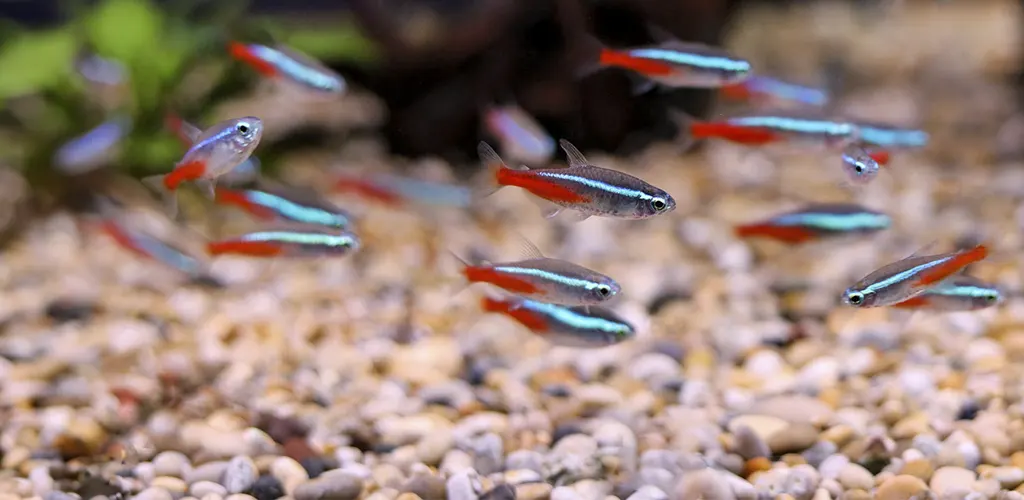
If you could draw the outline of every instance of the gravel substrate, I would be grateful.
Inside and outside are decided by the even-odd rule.
[[[225,288],[194,285],[155,263],[136,259],[103,236],[85,231],[66,213],[41,220],[0,256],[0,498],[260,499],[491,500],[825,499],[1024,498],[1024,310],[1022,269],[1024,164],[996,165],[970,134],[952,144],[940,131],[928,153],[899,154],[870,187],[844,188],[837,155],[785,155],[772,164],[734,148],[715,144],[699,156],[680,157],[673,145],[660,144],[631,159],[589,154],[595,164],[627,171],[669,191],[679,204],[674,213],[645,221],[591,219],[577,225],[545,220],[522,191],[503,189],[474,211],[426,208],[393,210],[338,197],[334,201],[358,214],[362,251],[344,259],[277,263],[229,257],[211,261],[211,272]],[[612,307],[640,331],[633,341],[596,351],[554,347],[505,317],[481,314],[477,303],[486,286],[464,287],[448,251],[497,259],[520,258],[518,232],[552,257],[567,259],[613,276],[624,289]],[[853,310],[839,306],[839,292],[872,270],[935,242],[944,251],[979,240],[988,243],[994,255],[969,269],[972,276],[1000,285],[1009,297],[997,308],[969,313],[898,315],[885,310]],[[835,240],[796,248],[735,239],[731,227],[811,202],[855,201],[892,215],[895,227],[872,238]],[[401,160],[384,157],[379,144],[355,141],[336,152],[297,158],[285,172],[292,182],[326,186],[325,169],[390,169]],[[843,105],[881,119],[930,122],[942,104],[883,89]],[[255,226],[243,214],[206,208],[218,220],[203,220],[177,236],[181,244],[200,248],[199,235],[229,235]],[[413,164],[414,176],[451,180],[448,166],[434,159]],[[961,103],[978,115],[985,92]],[[139,216],[138,223],[159,224],[159,218]]]

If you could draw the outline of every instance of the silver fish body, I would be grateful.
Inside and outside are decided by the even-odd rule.
[[[238,237],[235,241],[258,243],[280,244],[284,249],[283,256],[302,258],[318,257],[341,256],[347,255],[359,249],[361,245],[359,238],[353,233],[345,231],[331,232],[273,230],[248,233]]]
[[[273,48],[261,45],[249,45],[248,49],[257,57],[263,60],[275,68],[290,83],[298,89],[319,94],[336,95],[346,92],[347,84],[343,77],[313,58],[296,50],[280,45]]]
[[[668,64],[673,70],[667,74],[656,74],[644,73],[645,77],[668,87],[715,88],[743,81],[751,74],[752,68],[750,62],[734,55],[722,48],[697,43],[669,41],[657,45],[630,49],[623,51],[632,57]]]
[[[263,130],[263,123],[258,117],[246,117],[222,121],[208,128],[199,135],[194,143],[184,155],[179,164],[185,164],[195,162],[201,162],[205,164],[203,178],[212,179],[225,175],[247,160],[258,145],[261,139]]]
[[[851,144],[846,147],[842,153],[842,160],[844,173],[849,181],[855,184],[861,185],[869,183],[877,177],[880,167],[877,161],[862,147],[855,144]]]
[[[895,304],[896,308],[902,306],[910,308],[939,311],[968,311],[979,310],[995,306],[1001,303],[1003,299],[1003,295],[999,288],[969,276],[956,276],[902,303]]]
[[[860,131],[856,124],[844,119],[839,119],[816,112],[776,112],[737,116],[726,119],[728,123],[737,126],[769,130],[784,137],[787,143],[793,143],[813,147],[839,148],[857,142],[860,136]]]
[[[539,291],[532,298],[558,304],[573,306],[582,306],[595,305],[605,302],[618,294],[621,290],[620,285],[610,277],[568,261],[550,258],[535,258],[515,262],[499,263],[489,266],[494,272],[527,282]]]
[[[890,150],[901,150],[923,148],[929,143],[930,137],[928,133],[919,129],[876,122],[862,121],[855,121],[861,133],[859,139],[863,143]]]
[[[617,344],[635,337],[635,327],[611,311],[598,307],[570,307],[522,298],[509,298],[502,301],[491,299],[485,299],[485,304],[490,301],[492,305],[484,310],[503,313],[515,319],[552,344],[560,346],[582,348],[598,348]]]
[[[936,286],[950,276],[972,262],[982,259],[987,255],[987,249],[983,246],[979,246],[974,249],[927,256],[912,256],[885,266],[869,274],[844,292],[842,299],[845,304],[857,307],[877,307],[890,306],[914,297],[928,289]]]
[[[484,121],[489,132],[500,140],[503,154],[515,160],[537,165],[547,163],[555,151],[555,141],[541,126],[535,119],[518,106],[502,106],[488,109],[485,113]]]

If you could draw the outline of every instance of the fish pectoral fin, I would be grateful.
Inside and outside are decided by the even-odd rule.
[[[546,218],[550,219],[556,216],[563,211],[564,207],[537,196],[529,195],[530,200],[541,209],[542,215]]]
[[[216,193],[215,182],[211,180],[205,179],[197,179],[194,183],[203,193],[207,197],[212,200],[216,198]]]
[[[538,247],[520,233],[514,230],[513,231],[519,242],[520,250],[522,254],[522,260],[535,259],[541,259],[545,257]]]
[[[578,223],[587,220],[591,215],[577,210],[561,210],[558,215],[560,219],[566,222],[573,223]]]

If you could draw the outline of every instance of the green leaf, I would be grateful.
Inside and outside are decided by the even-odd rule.
[[[162,13],[148,0],[105,0],[85,21],[85,29],[95,49],[100,55],[117,59],[130,64],[147,58],[157,58],[161,56]]]
[[[48,31],[24,33],[0,47],[0,100],[31,93],[46,87],[56,86],[70,74],[72,67],[72,60],[76,51],[76,44],[72,31],[56,29]]]

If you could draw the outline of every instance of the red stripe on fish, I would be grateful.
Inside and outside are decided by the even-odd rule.
[[[891,158],[891,156],[889,152],[885,150],[874,150],[868,152],[869,156],[879,164],[884,166],[888,164]]]
[[[589,197],[581,195],[566,187],[562,186],[542,177],[531,171],[515,170],[505,167],[496,169],[496,180],[499,185],[520,187],[540,197],[550,201],[564,203],[586,203],[590,201]]]
[[[275,76],[279,73],[275,67],[262,59],[256,56],[248,46],[239,42],[232,41],[228,45],[229,51],[232,57],[251,66],[258,72],[266,76]]]
[[[403,201],[402,197],[386,188],[373,183],[366,180],[352,177],[341,177],[335,180],[333,188],[334,192],[345,192],[354,193],[372,200],[391,205],[401,205]]]
[[[622,52],[606,48],[601,51],[599,58],[599,63],[603,66],[614,66],[629,69],[645,75],[656,76],[666,76],[671,74],[673,69],[670,65],[662,62],[641,58],[635,57],[626,52]]]
[[[922,295],[919,295],[895,304],[889,307],[904,308],[910,309],[929,306],[931,302],[930,298],[926,297]]]
[[[256,217],[261,219],[270,220],[274,218],[274,212],[266,207],[261,206],[251,202],[243,191],[239,191],[220,187],[216,187],[215,194],[215,202],[222,205],[232,205],[238,207]]]
[[[989,254],[987,248],[983,245],[979,245],[972,249],[958,254],[948,259],[944,262],[922,272],[913,285],[918,288],[931,286],[938,283],[958,272],[969,264],[982,260]]]
[[[815,239],[817,235],[812,231],[806,228],[791,226],[779,226],[768,224],[757,223],[738,226],[735,229],[735,234],[740,237],[766,237],[792,244],[798,244]]]
[[[257,257],[271,257],[278,256],[284,253],[284,249],[281,244],[270,242],[226,240],[228,241],[212,242],[208,243],[207,248],[209,255],[236,254]]]
[[[142,257],[149,257],[149,254],[136,245],[134,239],[128,234],[116,223],[109,220],[105,220],[100,225],[100,229],[113,239],[120,246]]]
[[[548,325],[546,320],[540,314],[521,307],[514,307],[514,304],[507,301],[498,300],[484,296],[481,303],[484,311],[504,314],[514,319],[532,331],[542,333],[548,330]]]
[[[717,138],[748,145],[761,145],[771,143],[779,140],[781,136],[771,131],[763,128],[738,126],[727,123],[707,122],[697,122],[690,125],[690,134],[696,139]]]
[[[163,183],[168,190],[173,191],[177,189],[181,183],[198,179],[204,175],[206,170],[206,164],[202,161],[194,161],[177,165],[172,171],[164,176]]]
[[[724,86],[720,89],[722,96],[732,100],[741,101],[745,101],[751,99],[754,95],[744,82]]]
[[[463,273],[467,280],[471,282],[483,282],[492,284],[510,292],[527,295],[536,295],[543,292],[534,285],[523,279],[498,271],[491,267],[483,266],[469,266],[464,268]]]

